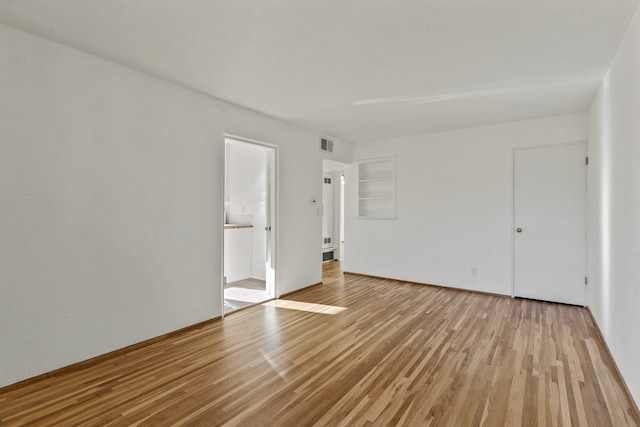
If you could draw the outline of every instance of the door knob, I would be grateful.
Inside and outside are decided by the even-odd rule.
[[[516,231],[517,233],[521,233],[522,232],[522,228],[517,228]]]

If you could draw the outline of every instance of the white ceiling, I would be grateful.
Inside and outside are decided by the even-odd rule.
[[[0,0],[0,22],[147,72],[228,101],[355,142],[366,141],[557,114],[586,111],[638,4],[638,0],[480,0],[16,0]]]

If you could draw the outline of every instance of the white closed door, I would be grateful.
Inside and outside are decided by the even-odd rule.
[[[519,150],[514,151],[514,296],[578,305],[586,305],[585,274],[585,235],[586,145],[581,143],[559,145]]]

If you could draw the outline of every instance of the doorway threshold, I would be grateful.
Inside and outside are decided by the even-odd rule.
[[[224,313],[227,314],[237,310],[265,302],[273,298],[267,291],[265,281],[256,279],[246,279],[226,284],[224,290]]]

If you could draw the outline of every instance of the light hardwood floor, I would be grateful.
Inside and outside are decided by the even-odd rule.
[[[0,393],[0,425],[97,425],[176,425],[303,426],[309,425],[504,426],[617,426],[640,425],[639,415],[625,392],[587,311],[583,308],[473,293],[347,274],[343,278],[338,263],[325,264],[325,283],[296,293],[287,298],[248,308],[219,320],[87,367]]]

